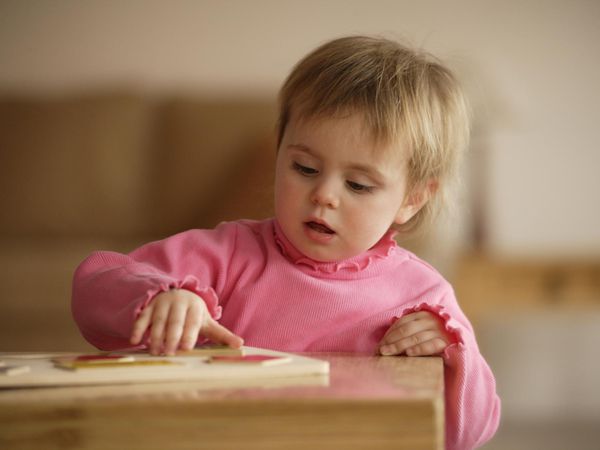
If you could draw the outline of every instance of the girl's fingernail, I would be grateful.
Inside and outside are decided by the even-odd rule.
[[[388,355],[392,353],[391,350],[390,346],[382,346],[380,349],[380,353],[383,355]]]

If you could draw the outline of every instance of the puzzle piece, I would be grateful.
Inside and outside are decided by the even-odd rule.
[[[226,345],[214,344],[207,344],[195,348],[188,351],[181,350],[176,352],[176,356],[243,356],[244,352],[243,348],[233,348]]]
[[[134,357],[130,355],[110,354],[83,354],[85,355],[68,356],[52,358],[52,362],[57,363],[84,363],[86,362],[98,364],[113,363],[127,362],[134,361]]]
[[[56,367],[69,370],[107,368],[128,368],[135,367],[181,365],[183,364],[169,360],[162,359],[144,360],[136,360],[131,357],[120,360],[84,360],[78,361],[75,359],[69,361],[57,359],[53,361]]]

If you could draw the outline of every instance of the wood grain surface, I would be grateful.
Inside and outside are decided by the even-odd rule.
[[[264,379],[207,380],[166,383],[0,390],[0,448],[21,449],[294,449],[442,449],[444,432],[443,365],[441,358],[376,357],[340,354],[310,354],[305,356],[327,361],[330,367],[329,375]]]

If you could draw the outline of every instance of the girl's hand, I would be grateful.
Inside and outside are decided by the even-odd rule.
[[[399,355],[404,353],[409,356],[423,356],[439,354],[450,344],[451,338],[445,329],[440,319],[433,313],[426,311],[422,311],[414,313],[407,314],[396,321],[388,330],[381,341],[379,350],[382,355]]]
[[[150,329],[149,342],[151,354],[158,355],[162,352],[167,355],[173,355],[177,349],[189,350],[194,347],[200,334],[214,342],[228,345],[238,349],[243,343],[242,339],[218,323],[211,316],[203,299],[191,291],[180,289],[174,289],[169,291],[163,292],[154,297],[141,313],[133,326],[130,342],[134,345],[140,344],[147,330]]]

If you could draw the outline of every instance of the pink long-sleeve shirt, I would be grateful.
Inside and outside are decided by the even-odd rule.
[[[402,315],[420,310],[427,310],[439,316],[455,340],[442,354],[445,364],[446,448],[463,450],[477,447],[491,438],[499,425],[500,407],[493,375],[479,351],[471,325],[458,306],[452,288],[437,271],[411,253],[397,246],[392,233],[388,233],[372,248],[359,256],[339,262],[317,262],[299,253],[286,238],[275,220],[245,221],[223,223],[213,230],[192,230],[143,246],[127,255],[111,252],[95,252],[80,264],[74,276],[72,305],[73,315],[83,335],[93,346],[106,350],[128,347],[133,323],[141,311],[158,293],[174,288],[191,290],[204,299],[212,316],[226,327],[242,337],[247,345],[292,352],[352,352],[372,354],[377,352],[379,342],[391,324]]]

